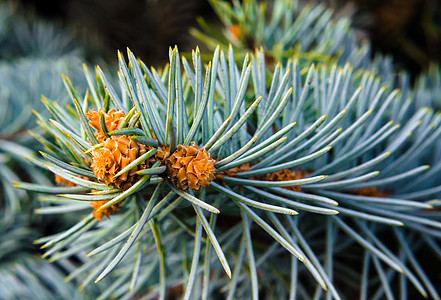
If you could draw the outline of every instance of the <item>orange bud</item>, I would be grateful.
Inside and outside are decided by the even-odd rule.
[[[195,190],[200,190],[209,185],[211,181],[215,179],[215,174],[216,170],[214,166],[215,162],[216,162],[204,148],[199,148],[193,141],[190,146],[179,145],[176,151],[167,158],[166,161],[168,172],[172,182],[176,183],[178,187],[184,190],[188,188]]]
[[[279,171],[267,174],[265,174],[263,179],[261,180],[272,181],[287,181],[300,179],[304,178],[306,174],[303,170],[299,170],[296,172],[292,171],[288,169],[284,169]],[[302,186],[298,185],[296,186],[291,186],[283,187],[286,189],[294,191],[300,191]]]
[[[115,178],[114,176],[125,167],[140,156],[146,153],[149,146],[132,141],[128,136],[123,135],[121,136],[113,136],[103,142],[103,147],[92,151],[93,159],[91,167],[98,180],[105,183],[106,185],[116,187],[125,190],[134,184],[139,178],[139,176],[135,174],[138,170],[148,168],[150,163],[146,160],[129,171]]]
[[[58,175],[55,175],[55,181],[57,184],[58,185],[70,187],[78,186],[76,184],[69,181]],[[91,179],[87,177],[83,176],[78,176],[83,179],[88,180],[90,181]]]
[[[109,216],[114,214],[118,211],[119,207],[122,202],[120,202],[105,209],[98,211],[97,210],[111,200],[106,200],[108,201],[96,201],[90,202],[90,204],[93,208],[93,215],[96,219],[100,221],[105,217],[109,218]]]
[[[349,193],[356,195],[364,196],[377,197],[388,197],[390,194],[385,191],[378,190],[376,187],[366,187],[368,188],[363,188],[351,191]]]
[[[229,29],[233,37],[236,41],[240,41],[242,39],[243,35],[243,31],[240,25],[233,24],[235,25],[231,25]]]
[[[113,131],[116,130],[123,119],[125,115],[124,111],[116,111],[113,109],[106,113],[105,114],[101,109],[98,111],[90,110],[87,115],[87,117],[90,121],[89,123],[92,127],[96,129],[95,135],[99,142],[103,142],[106,137],[101,127],[100,122],[100,113],[104,114],[105,120],[106,125],[109,131]]]

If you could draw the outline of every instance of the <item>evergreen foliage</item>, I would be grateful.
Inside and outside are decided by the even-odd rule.
[[[0,299],[54,299],[65,298],[80,299],[85,295],[78,292],[75,285],[65,283],[64,277],[76,266],[66,259],[53,264],[41,258],[38,250],[32,242],[47,229],[46,222],[31,212],[38,205],[30,194],[14,188],[12,182],[19,180],[29,180],[43,184],[50,184],[54,178],[47,172],[43,172],[28,162],[28,157],[33,156],[38,144],[34,137],[41,137],[42,132],[36,125],[32,114],[33,110],[41,111],[46,116],[40,99],[42,94],[57,98],[61,106],[66,102],[68,95],[65,91],[60,75],[61,72],[67,72],[75,79],[82,73],[76,66],[81,64],[79,48],[73,46],[71,37],[52,25],[32,18],[23,18],[16,14],[16,8],[12,2],[7,1],[0,3],[0,177],[0,230],[1,234],[0,247],[2,249],[0,257]],[[64,218],[56,224],[69,223],[68,218]],[[33,131],[29,135],[28,130]]]
[[[426,164],[435,149],[440,133],[439,116],[426,107],[414,109],[398,90],[390,90],[368,71],[354,73],[349,65],[342,68],[335,65],[303,65],[295,57],[284,67],[278,63],[268,80],[264,53],[259,51],[238,65],[232,48],[226,53],[217,49],[207,66],[203,68],[198,48],[193,53],[193,68],[183,57],[181,65],[177,48],[170,50],[170,65],[161,72],[148,68],[128,50],[129,64],[119,53],[120,95],[98,68],[97,73],[98,83],[89,82],[90,96],[81,96],[66,77],[65,83],[75,104],[76,114],[54,110],[55,101],[45,103],[53,118],[49,121],[40,119],[42,126],[57,142],[52,148],[45,142],[47,162],[35,161],[79,187],[63,188],[17,183],[18,187],[42,193],[63,194],[42,198],[55,204],[39,213],[68,213],[79,210],[91,211],[69,230],[40,240],[52,260],[72,253],[73,249],[89,248],[102,264],[94,268],[93,259],[85,264],[82,274],[75,272],[75,276],[87,276],[82,286],[94,278],[98,282],[117,267],[119,279],[106,289],[120,292],[156,284],[163,298],[167,282],[184,283],[186,296],[204,291],[207,296],[215,289],[221,288],[240,297],[257,297],[259,287],[270,295],[307,292],[313,282],[334,298],[341,298],[332,278],[348,276],[333,269],[338,257],[359,243],[364,251],[365,266],[361,282],[366,282],[371,261],[379,277],[380,292],[391,293],[386,275],[401,274],[424,295],[437,296],[435,287],[420,269],[406,238],[417,233],[433,243],[431,233],[441,226],[439,213],[431,211],[439,202],[432,197],[440,190],[440,178]],[[122,190],[96,181],[97,173],[94,166],[97,151],[107,143],[97,141],[84,113],[93,107],[107,112],[111,108],[125,111],[125,117],[116,130],[109,131],[105,122],[101,122],[101,129],[108,137],[124,135],[139,143],[145,143],[153,149],[120,170],[116,176],[128,172],[157,152],[174,153],[177,145],[202,145],[216,160],[216,179],[201,191],[184,190],[175,185],[166,161],[156,157],[152,168],[136,171],[141,177],[136,183]],[[120,214],[102,222],[105,228],[95,229],[99,222],[92,211],[91,201],[103,201],[99,211],[118,205]],[[194,253],[189,273],[180,272],[172,265],[185,258],[178,255],[170,261],[179,245]],[[291,279],[290,289],[286,289],[284,280],[258,282],[257,267]],[[148,284],[138,280],[144,254],[155,242],[158,253],[149,253]],[[377,236],[384,231],[396,235],[398,244],[390,249]],[[290,179],[268,179],[267,174],[277,174],[285,169],[298,175]],[[217,215],[239,220],[224,227],[213,223]],[[238,230],[237,236],[228,236],[232,254],[225,254],[225,247],[218,241]],[[242,283],[239,268],[247,260],[249,279]],[[204,270],[205,281],[202,288],[193,288],[199,271]],[[211,245],[219,261],[201,255],[203,241],[209,255]],[[164,240],[177,230],[185,230],[192,238],[180,234],[164,245]],[[286,252],[293,256],[291,267],[280,263],[275,257],[287,259]],[[260,234],[251,239],[251,230],[266,231],[275,243]],[[310,273],[305,282],[295,279],[306,270]],[[160,278],[151,279],[151,268],[156,268]],[[312,234],[316,243],[313,249],[307,236]],[[76,246],[60,253],[59,251],[75,242]],[[215,281],[206,270],[217,273]],[[425,186],[417,181],[433,180]],[[159,261],[156,267],[151,266],[151,260]],[[230,269],[231,260],[235,261],[235,269]],[[211,213],[209,223],[204,210]],[[302,186],[296,190],[282,188]],[[202,226],[207,235],[202,239]],[[261,244],[274,244],[270,249]],[[252,165],[241,170],[248,162]],[[205,258],[204,268],[199,266]],[[92,161],[92,169],[86,161]]]
[[[68,97],[59,74],[64,71],[77,79],[82,72],[75,66],[81,64],[80,53],[78,48],[73,47],[71,38],[50,24],[32,19],[27,20],[14,14],[14,7],[11,2],[1,3],[0,34],[0,104],[2,108],[0,112],[0,140],[0,168],[2,189],[5,194],[3,206],[6,206],[6,217],[9,217],[19,210],[26,203],[19,200],[26,196],[23,192],[13,189],[11,182],[20,178],[18,174],[22,172],[21,178],[31,178],[41,183],[47,183],[51,182],[41,172],[26,161],[25,157],[32,155],[34,150],[28,150],[37,144],[33,136],[37,136],[41,133],[32,117],[32,110],[41,111],[44,106],[40,100],[41,95],[58,98],[60,104],[64,104]],[[27,130],[32,130],[30,136]]]
[[[68,77],[62,77],[73,104],[60,107],[57,94],[42,102],[51,118],[37,114],[43,149],[40,156],[23,153],[35,165],[60,177],[66,186],[56,186],[47,179],[37,183],[15,182],[17,188],[38,193],[42,205],[36,213],[77,219],[71,227],[37,240],[44,250],[43,256],[69,270],[68,280],[98,298],[176,297],[209,299],[222,293],[227,299],[288,298],[349,298],[355,291],[361,299],[425,296],[439,300],[436,272],[426,267],[427,248],[441,258],[439,197],[441,193],[441,123],[439,90],[441,77],[438,66],[421,76],[412,89],[407,73],[395,73],[389,58],[370,59],[369,43],[358,43],[347,18],[333,21],[331,13],[322,6],[302,7],[289,1],[275,0],[269,15],[265,3],[249,0],[243,4],[211,1],[226,26],[225,35],[220,34],[201,21],[209,36],[196,32],[215,51],[204,65],[198,48],[192,52],[191,63],[174,48],[169,51],[170,63],[161,69],[151,68],[127,50],[127,59],[118,51],[118,81],[113,83],[98,66],[94,77],[85,67],[87,91],[75,86]]]

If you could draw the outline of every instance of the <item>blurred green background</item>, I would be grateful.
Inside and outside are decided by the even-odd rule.
[[[151,64],[157,65],[167,62],[168,47],[176,44],[184,51],[192,49],[197,42],[188,33],[189,28],[197,26],[196,17],[201,16],[216,23],[217,19],[207,0],[129,0],[125,1],[111,0],[15,0],[19,6],[18,13],[27,13],[32,12],[43,18],[60,23],[64,27],[73,31],[87,50],[86,57],[90,59],[94,56],[101,57],[110,62],[115,59],[115,49],[124,49],[128,46]],[[441,58],[441,0],[324,0],[328,5],[336,10],[338,14],[352,15],[355,27],[359,29],[360,35],[367,36],[371,40],[374,51],[393,55],[395,64],[398,69],[406,69],[414,76],[426,68],[431,61],[439,62]]]

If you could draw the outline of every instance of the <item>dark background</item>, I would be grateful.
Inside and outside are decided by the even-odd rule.
[[[218,21],[207,0],[97,0],[15,0],[23,11],[32,11],[41,17],[61,23],[65,27],[76,32],[77,37],[86,45],[88,55],[96,55],[111,62],[115,60],[115,49],[124,50],[128,45],[131,50],[150,64],[156,65],[168,61],[168,47],[177,44],[182,50],[188,51],[198,43],[188,33],[189,28],[197,26],[196,17],[201,16],[214,24]],[[423,70],[433,61],[439,62],[441,57],[441,0],[326,0],[327,4],[338,11],[350,11],[354,17],[354,25],[365,33],[371,40],[374,51],[393,55],[396,66],[408,70],[414,76]]]

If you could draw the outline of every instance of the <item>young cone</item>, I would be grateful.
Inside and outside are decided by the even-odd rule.
[[[106,113],[101,109],[98,111],[90,110],[86,117],[90,120],[89,124],[96,129],[95,135],[99,142],[103,142],[106,138],[106,137],[101,127],[100,122],[100,113],[103,113],[105,118],[105,123],[109,131],[114,131],[118,128],[125,115],[125,111],[117,111],[113,109]]]
[[[133,141],[127,136],[123,135],[121,136],[113,136],[103,142],[103,147],[92,151],[93,159],[91,167],[98,180],[104,182],[106,185],[116,187],[125,190],[129,188],[139,179],[139,175],[135,174],[138,170],[149,168],[149,163],[147,159],[127,172],[117,177],[114,177],[117,173],[136,159],[147,152],[148,146]]]
[[[166,161],[169,174],[172,181],[177,184],[179,188],[185,190],[189,188],[193,190],[200,190],[209,185],[211,181],[215,179],[215,175],[216,170],[214,166],[215,162],[216,162],[204,148],[199,148],[193,141],[191,146],[187,146],[179,145],[177,149]]]

